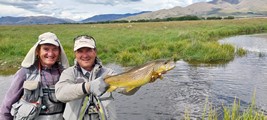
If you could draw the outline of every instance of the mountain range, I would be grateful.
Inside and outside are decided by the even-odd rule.
[[[140,14],[152,12],[150,11],[145,11],[137,13],[130,14],[132,13],[122,14],[107,14],[97,15],[86,19],[81,21],[82,23],[95,22],[99,22],[110,21],[117,20],[123,18],[129,17],[131,16],[135,16]]]
[[[223,16],[246,17],[267,17],[267,0],[214,0],[210,2],[201,2],[195,3],[185,7],[176,6],[176,7],[169,9],[163,9],[156,11],[145,11],[137,13],[129,14],[131,13],[123,14],[106,14],[98,15],[79,21],[75,21],[68,19],[62,19],[53,17],[43,16],[18,17],[13,17],[9,16],[0,18],[0,25],[7,24],[49,24],[72,23],[77,23],[100,22],[106,21],[123,20],[129,20],[152,19],[160,19],[174,17],[178,17],[182,16],[191,15],[202,17],[219,16]]]
[[[130,20],[149,19],[154,19],[158,18],[160,19],[172,17],[178,17],[187,15],[191,15],[203,17],[216,16],[225,16],[246,17],[254,17],[261,16],[266,17],[267,15],[267,0],[214,0],[210,2],[203,2],[195,3],[185,7],[176,6],[176,7],[169,9],[164,9],[156,11],[150,13],[146,13],[135,16],[124,18],[121,20]]]
[[[148,13],[152,11],[144,11],[142,12],[136,13],[130,14],[132,13],[122,14],[106,14],[98,15],[79,21],[75,21],[68,19],[62,19],[53,17],[45,16],[37,16],[19,17],[14,17],[10,16],[2,17],[0,19],[0,25],[14,25],[31,24],[55,24],[72,23],[88,23],[95,22],[112,21],[117,20],[123,18],[130,17],[128,16],[133,16],[145,13]]]
[[[53,17],[45,16],[35,16],[21,17],[17,17],[7,16],[5,17],[1,17],[0,20],[0,25],[14,25],[31,24],[52,24],[69,23],[75,23],[75,21],[67,19],[62,19]]]

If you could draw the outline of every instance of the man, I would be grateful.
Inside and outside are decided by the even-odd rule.
[[[100,60],[97,56],[97,52],[95,40],[93,37],[86,35],[82,35],[75,38],[74,39],[75,65],[63,71],[60,78],[59,82],[55,85],[56,91],[56,97],[61,101],[66,103],[65,112],[64,110],[63,116],[65,120],[97,120],[101,119],[116,120],[116,116],[115,111],[114,104],[112,104],[113,98],[111,93],[106,91],[109,85],[105,83],[103,78],[107,75],[112,75],[115,73],[110,69],[103,66]],[[137,88],[127,93],[122,89],[116,91],[128,95],[134,94],[139,88]]]

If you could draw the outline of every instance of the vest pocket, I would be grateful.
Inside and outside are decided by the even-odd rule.
[[[19,100],[19,101],[12,105],[11,114],[13,117],[14,115],[14,120],[32,120],[38,116],[40,112],[41,102],[40,104],[41,100],[41,97],[37,102],[33,103],[30,103],[22,99]]]
[[[23,93],[22,99],[23,99],[28,102],[32,103],[37,101],[39,99],[40,93],[40,82],[35,80],[27,80],[25,81],[24,81],[23,85],[24,91],[24,95]]]

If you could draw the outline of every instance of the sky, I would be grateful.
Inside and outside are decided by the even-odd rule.
[[[77,21],[83,20],[87,18],[92,17],[95,15],[106,14],[116,14],[137,13],[143,11],[156,11],[162,9],[169,9],[178,6],[185,7],[191,4],[198,2],[207,2],[212,0],[0,0],[0,17],[9,16],[19,17],[26,16],[48,16],[66,19],[69,19]]]

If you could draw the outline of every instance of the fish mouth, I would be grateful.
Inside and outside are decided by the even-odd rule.
[[[169,71],[175,68],[176,66],[174,61],[169,61],[169,62],[165,64],[165,70],[162,71],[161,74],[164,74]]]

